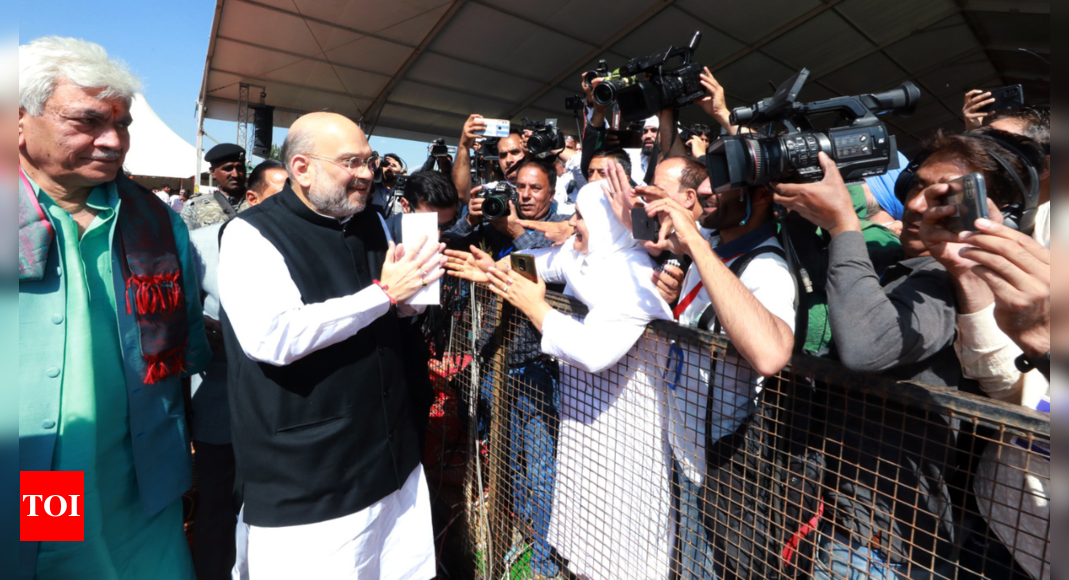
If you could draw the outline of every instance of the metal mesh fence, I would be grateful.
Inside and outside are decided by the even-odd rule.
[[[1050,578],[1049,416],[951,390],[849,373],[830,361],[798,357],[779,376],[761,380],[722,338],[660,322],[653,323],[619,364],[595,375],[540,354],[540,337],[526,318],[479,286],[472,287],[469,307],[456,312],[438,371],[439,404],[432,416],[428,454],[432,492],[448,505],[448,518],[440,515],[443,569],[453,578],[719,579],[892,579]],[[581,318],[583,306],[551,294],[553,307]]]

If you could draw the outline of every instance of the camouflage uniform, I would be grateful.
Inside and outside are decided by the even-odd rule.
[[[182,212],[181,217],[190,231],[228,221],[237,215],[235,214],[248,208],[247,203],[243,197],[236,205],[235,200],[228,198],[235,213],[231,216],[224,207],[218,202],[213,194],[201,193],[187,201]],[[223,198],[228,197],[220,191]]]

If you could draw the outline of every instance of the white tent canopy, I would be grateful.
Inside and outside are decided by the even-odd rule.
[[[142,94],[136,94],[131,107],[131,114],[134,121],[130,128],[131,146],[125,161],[125,170],[135,177],[152,177],[174,179],[190,179],[197,173],[197,152],[195,147],[184,140],[162,121],[148,103]]]
[[[923,90],[923,100],[912,118],[885,118],[907,151],[940,126],[960,130],[963,94],[970,89],[1023,84],[1030,103],[1050,103],[1049,66],[1017,49],[1025,48],[1050,57],[1050,0],[537,0],[406,0],[384,3],[371,0],[217,0],[201,94],[206,118],[237,121],[240,83],[265,87],[276,127],[287,127],[302,113],[329,109],[361,121],[377,136],[429,139],[443,135],[454,141],[470,112],[507,120],[560,118],[563,130],[575,129],[563,100],[579,92],[579,76],[605,58],[612,69],[629,59],[687,43],[696,29],[705,35],[695,60],[711,69],[726,89],[730,106],[749,105],[773,94],[773,88],[806,66],[812,72],[803,101],[887,90],[911,79]],[[713,122],[693,106],[682,111],[683,122]]]

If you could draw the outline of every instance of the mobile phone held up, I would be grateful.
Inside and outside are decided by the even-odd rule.
[[[637,207],[632,210],[632,226],[633,238],[638,241],[658,242],[660,237],[660,222],[655,218],[649,217],[645,207]]]
[[[1010,86],[991,90],[991,99],[995,99],[993,103],[981,109],[980,112],[986,113],[990,113],[998,111],[1023,107],[1025,103],[1025,98],[1023,85],[1014,85]]]
[[[520,276],[532,282],[537,283],[537,270],[534,257],[530,255],[513,253],[510,257],[512,273]]]
[[[941,206],[955,206],[958,210],[944,221],[947,230],[956,233],[968,231],[978,231],[975,224],[978,219],[989,219],[985,179],[981,173],[974,173],[947,183],[950,189],[949,193],[943,196]]]

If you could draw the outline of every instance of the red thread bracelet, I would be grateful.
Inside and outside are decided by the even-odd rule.
[[[389,286],[381,283],[379,280],[373,280],[373,284],[379,287],[386,295],[390,302],[392,306],[398,306],[398,301],[388,294]]]

